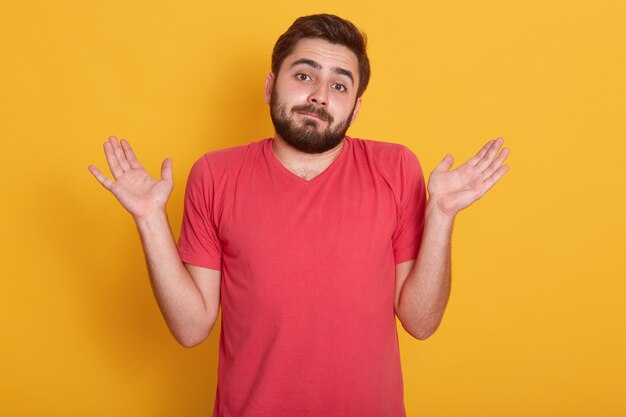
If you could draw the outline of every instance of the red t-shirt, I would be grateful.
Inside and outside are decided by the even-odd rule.
[[[221,309],[222,315],[215,417],[405,417],[400,357],[394,308],[395,264],[416,258],[422,236],[426,195],[423,173],[415,154],[402,145],[346,137],[341,152],[328,168],[310,181],[302,179],[285,168],[274,156],[271,138],[246,145],[207,153],[192,166],[187,185],[182,228],[178,248],[182,260],[187,263],[221,271]]]

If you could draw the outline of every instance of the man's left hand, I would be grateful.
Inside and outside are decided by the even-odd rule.
[[[454,161],[452,155],[447,154],[432,172],[428,182],[429,204],[434,209],[438,209],[442,213],[452,218],[461,210],[467,207],[480,198],[507,172],[509,167],[503,164],[509,153],[509,148],[504,148],[497,154],[504,141],[503,137],[487,142],[479,152],[462,165],[453,170],[449,171]]]

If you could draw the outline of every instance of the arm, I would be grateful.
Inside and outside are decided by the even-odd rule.
[[[177,251],[175,242],[164,210],[160,210],[149,217],[136,220],[144,251],[152,288],[163,316],[172,334],[180,344],[186,347],[192,347],[200,343],[207,338],[217,318],[220,301],[220,292],[221,272],[219,271],[183,263]]]
[[[450,294],[451,271],[450,266],[450,245],[453,221],[445,216],[441,216],[429,203],[426,209],[424,230],[420,249],[417,259],[401,263],[396,266],[396,299],[395,310],[397,315],[406,331],[417,339],[424,340],[436,330],[443,316]]]
[[[500,138],[495,141],[490,141],[472,158],[454,170],[449,171],[454,159],[448,154],[431,174],[428,185],[429,199],[426,210],[424,230],[420,249],[416,260],[404,262],[396,266],[396,284],[395,311],[404,328],[417,339],[423,340],[430,336],[439,326],[449,298],[451,283],[451,264],[450,245],[454,220],[457,213],[470,205],[484,195],[508,170],[508,166],[502,165],[510,151],[505,147],[495,158],[504,140]]]
[[[170,330],[178,342],[187,348],[196,345],[206,338],[215,323],[219,307],[220,283],[220,271],[185,264],[180,260],[165,210],[165,206],[173,187],[172,164],[169,158],[163,162],[161,172],[162,180],[156,180],[148,175],[135,156],[128,142],[122,140],[121,147],[114,136],[104,144],[105,156],[115,180],[109,179],[93,165],[88,168],[99,182],[112,193],[131,214],[137,225],[145,255],[152,287],[160,309]]]

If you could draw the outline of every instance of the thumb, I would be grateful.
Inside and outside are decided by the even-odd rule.
[[[161,168],[161,179],[171,183],[173,180],[172,163],[172,159],[168,157],[163,162]]]
[[[435,167],[433,171],[442,172],[446,172],[450,169],[454,162],[454,158],[451,154],[446,154],[442,161]]]

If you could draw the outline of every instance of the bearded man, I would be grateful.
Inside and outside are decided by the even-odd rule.
[[[271,71],[266,78],[265,93],[275,130],[274,136],[245,145],[206,153],[192,167],[187,184],[182,228],[178,244],[174,241],[164,208],[173,186],[171,159],[164,160],[160,181],[147,175],[127,142],[112,137],[103,145],[114,181],[90,165],[90,170],[133,216],[139,230],[156,299],[173,336],[187,348],[205,341],[222,310],[218,378],[214,417],[289,417],[300,416],[353,417],[405,416],[396,316],[406,331],[418,340],[428,338],[440,324],[450,294],[450,241],[455,214],[478,199],[503,176],[509,167],[503,164],[508,152],[501,138],[490,141],[466,163],[450,171],[454,159],[448,154],[431,174],[427,188],[418,158],[404,145],[348,137],[345,133],[357,116],[370,76],[365,37],[352,23],[331,14],[299,17],[274,45]]]

